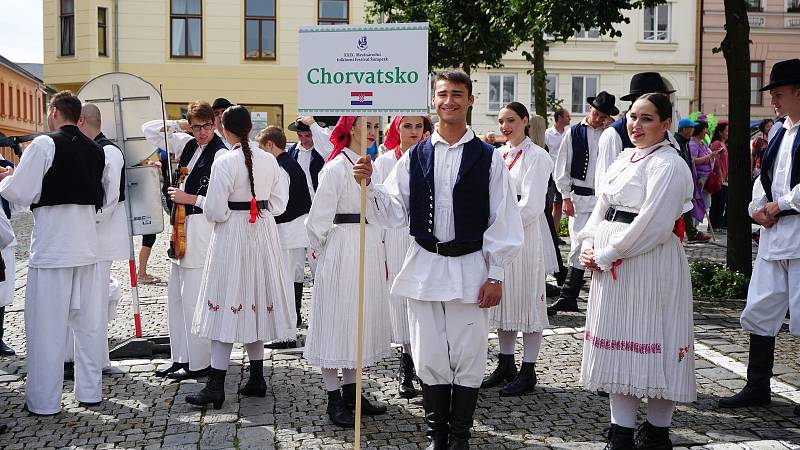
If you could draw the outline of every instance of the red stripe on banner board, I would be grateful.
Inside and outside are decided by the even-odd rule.
[[[366,96],[364,97],[369,97],[373,96],[373,92],[370,92],[367,91],[363,92],[351,92],[351,96],[357,97]]]

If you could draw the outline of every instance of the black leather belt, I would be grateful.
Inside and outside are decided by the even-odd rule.
[[[517,195],[517,201],[521,201],[522,196],[521,195]]]
[[[800,214],[797,210],[793,209],[788,209],[790,210],[784,210],[780,211],[777,215],[777,217],[782,217],[796,215]]]
[[[423,248],[429,252],[438,254],[442,256],[451,257],[456,257],[466,255],[482,249],[482,241],[474,241],[458,242],[452,241],[443,243],[437,241],[419,238],[415,238],[415,241]]]
[[[583,187],[574,185],[572,185],[571,188],[574,193],[581,196],[594,196],[596,191],[592,188]]]
[[[203,209],[193,205],[185,205],[185,214],[186,216],[196,214],[201,214],[203,213]]]
[[[335,214],[333,224],[356,224],[360,223],[360,214]],[[365,220],[365,224],[369,222]]]
[[[631,212],[618,210],[610,206],[606,212],[604,218],[607,221],[627,223],[630,224],[639,214]]]
[[[250,202],[232,202],[228,201],[228,208],[233,211],[250,211]],[[258,200],[256,203],[257,208],[260,210],[268,210],[268,200]]]

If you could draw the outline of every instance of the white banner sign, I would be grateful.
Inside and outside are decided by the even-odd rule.
[[[428,23],[403,23],[397,24],[363,25],[334,25],[301,27],[299,31],[300,58],[298,70],[298,110],[300,115],[420,115],[427,114],[430,100],[428,94]]]

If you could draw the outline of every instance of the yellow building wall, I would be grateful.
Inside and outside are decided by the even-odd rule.
[[[170,0],[146,0],[128,1],[120,0],[119,5],[119,70],[140,76],[157,87],[162,84],[165,101],[172,104],[184,104],[197,99],[210,101],[222,96],[237,104],[280,105],[283,117],[269,117],[269,123],[283,127],[296,116],[297,102],[298,27],[317,24],[317,0],[276,0],[276,61],[249,61],[244,59],[244,0],[202,0],[202,59],[170,58]],[[58,0],[44,0],[45,81],[57,89],[76,88],[94,76],[114,70],[113,0],[84,0],[76,2],[76,55],[72,57],[58,57]],[[97,6],[108,7],[109,57],[97,57]],[[350,0],[349,5],[350,24],[364,23],[365,0]]]

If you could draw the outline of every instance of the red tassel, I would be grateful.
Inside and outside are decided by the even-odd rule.
[[[250,217],[249,222],[251,223],[255,223],[258,214],[257,201],[255,197],[254,196],[251,200],[250,205]]]
[[[612,276],[613,281],[617,281],[617,276],[615,268],[621,265],[622,263],[622,259],[618,259],[613,263],[610,269]]]
[[[673,233],[678,237],[681,242],[685,241],[684,240],[686,225],[683,217],[680,217],[679,219],[675,221],[675,224],[673,229]]]

